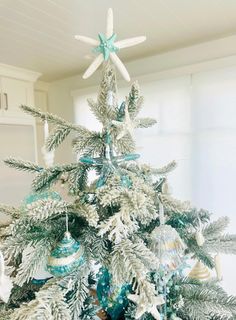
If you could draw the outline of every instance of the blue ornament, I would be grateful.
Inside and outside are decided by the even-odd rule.
[[[101,268],[98,274],[97,293],[98,300],[100,305],[110,316],[112,320],[118,320],[120,316],[123,311],[127,306],[129,302],[127,297],[127,293],[129,293],[131,288],[130,284],[125,284],[120,286],[112,287],[111,284],[112,277],[106,268]]]
[[[48,259],[47,268],[49,272],[53,275],[57,277],[64,276],[72,272],[75,268],[79,268],[84,262],[83,251],[82,247],[79,242],[72,238],[71,234],[68,232],[66,232],[63,238],[57,245],[50,255]]]
[[[26,197],[25,198],[23,201],[23,206],[28,205],[40,200],[52,199],[53,200],[61,200],[61,197],[57,192],[53,191],[45,191],[47,192],[33,193],[31,194]]]

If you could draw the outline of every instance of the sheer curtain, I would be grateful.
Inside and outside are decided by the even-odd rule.
[[[231,222],[229,232],[236,232],[236,204],[234,192],[234,183],[236,179],[236,67],[208,71],[176,78],[154,81],[145,77],[145,81],[139,80],[141,91],[145,98],[144,106],[140,115],[157,118],[157,126],[147,129],[139,129],[136,134],[138,151],[141,155],[141,161],[152,164],[154,166],[159,167],[175,159],[178,163],[177,169],[170,175],[169,180],[172,187],[173,195],[183,200],[190,200],[194,206],[201,207],[213,212],[212,220],[224,215],[230,216]],[[92,88],[85,91],[78,91],[74,92],[75,115],[77,123],[82,124],[94,129],[99,128],[97,121],[90,112],[85,99],[96,95],[97,88]],[[232,256],[222,256],[222,263],[224,278],[223,285],[229,293],[236,294],[236,278],[234,270],[236,258]],[[124,87],[119,90],[120,101],[128,94],[128,87]]]

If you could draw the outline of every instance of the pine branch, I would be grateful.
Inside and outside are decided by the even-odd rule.
[[[84,303],[88,296],[89,292],[89,288],[88,277],[90,273],[90,268],[88,268],[88,265],[83,265],[85,266],[80,267],[79,271],[77,270],[62,280],[60,283],[62,287],[68,288],[68,292],[67,297],[69,307],[71,316],[71,319],[74,320],[80,319],[81,313]]]
[[[68,180],[69,188],[71,192],[75,193],[79,190],[82,191],[86,189],[88,180],[88,175],[89,167],[83,164],[82,165],[78,164],[76,168],[70,171],[68,175]]]
[[[44,168],[40,167],[34,163],[20,159],[9,158],[5,160],[4,159],[4,163],[8,166],[22,171],[27,171],[32,173],[39,172]]]
[[[29,250],[33,247],[29,246],[28,247],[28,252],[25,247],[24,249],[25,249],[24,253],[24,257],[17,271],[17,275],[15,279],[15,283],[20,286],[21,286],[26,282],[33,278],[38,269],[43,266],[46,265],[46,260],[49,254],[50,254],[51,246],[50,242],[44,240],[43,238],[42,240],[37,242],[34,247],[33,250]]]
[[[153,175],[165,175],[174,170],[177,166],[177,165],[176,161],[173,161],[171,162],[165,166],[161,168],[157,169],[151,168],[149,169]]]
[[[217,253],[232,254],[236,254],[236,235],[227,235],[217,236],[217,234],[215,238],[213,238],[213,237],[205,242],[204,245],[205,250],[208,252]]]
[[[196,320],[203,320],[214,319],[215,316],[221,316],[220,320],[221,319],[233,320],[236,314],[236,297],[228,296],[220,286],[216,282],[212,281],[203,283],[189,278],[185,278],[183,279],[179,279],[178,283],[179,289],[179,294],[183,296],[184,301],[184,305],[179,314],[183,314],[187,319]]]
[[[12,316],[11,315],[11,320],[65,320],[63,319],[71,320],[70,312],[64,298],[65,290],[62,289],[61,286],[57,285],[57,280],[53,279],[47,282],[37,294],[36,292],[36,298],[27,304],[23,304],[20,308],[16,309]]]
[[[152,303],[152,299],[155,297],[156,293],[154,285],[147,280],[147,275],[150,269],[145,266],[145,262],[150,261],[150,255],[149,251],[145,251],[141,253],[141,256],[139,256],[140,243],[133,244],[129,239],[127,239],[114,246],[111,263],[112,277],[114,284],[127,283],[132,283],[135,289],[136,293],[143,297],[142,298],[144,303]],[[156,262],[155,258],[152,263]]]
[[[26,207],[26,215],[32,222],[43,221],[44,221],[50,218],[54,218],[60,215],[67,213],[70,207],[70,205],[66,203],[66,202],[62,200],[47,199],[44,199],[33,202],[32,204],[28,204]]]
[[[126,102],[128,106],[129,113],[130,113],[132,118],[134,119],[140,111],[143,103],[143,97],[140,96],[140,89],[138,83],[139,82],[134,82],[131,87],[130,93],[129,94],[127,98],[126,96]]]
[[[82,235],[82,240],[84,247],[85,251],[85,255],[87,256],[89,260],[93,260],[98,261],[102,264],[101,265],[109,267],[110,261],[111,256],[110,258],[108,247],[109,246],[108,242],[105,237],[102,237],[98,236],[98,234],[97,229],[89,227],[90,228],[85,229]]]
[[[204,228],[203,233],[205,238],[208,239],[208,240],[217,238],[227,227],[229,224],[229,218],[227,217],[222,217],[217,220],[210,223]]]
[[[91,227],[96,227],[99,219],[99,216],[97,212],[96,207],[87,203],[84,203],[77,201],[74,207],[74,214],[76,214],[86,219],[86,220]]]
[[[24,105],[21,105],[20,107],[25,113],[29,114],[34,117],[39,118],[43,121],[47,120],[49,122],[53,124],[58,125],[71,130],[72,132],[72,130],[76,132],[80,135],[82,136],[85,131],[90,131],[84,127],[79,125],[75,125],[69,122],[68,122],[61,118],[55,115],[51,114],[47,112],[43,112],[38,109]]]
[[[75,169],[80,166],[76,163],[73,163],[68,165],[56,166],[43,169],[34,179],[32,184],[33,190],[37,192],[42,191],[49,188],[56,182],[60,179],[61,175],[65,172],[69,172]]]
[[[80,135],[72,141],[72,144],[74,152],[77,153],[81,154],[81,153],[85,154],[96,155],[101,154],[104,148],[104,137],[102,133],[93,131],[85,130],[82,135]]]
[[[141,128],[147,128],[152,126],[156,124],[158,122],[154,119],[150,118],[141,118],[137,119],[138,122],[138,126],[136,127]]]
[[[10,216],[14,219],[16,219],[20,217],[21,210],[18,208],[12,206],[0,204],[0,212],[2,212]]]
[[[50,134],[46,142],[46,146],[47,150],[51,151],[56,149],[65,139],[70,133],[71,132],[71,128],[67,126],[62,125],[58,125]]]

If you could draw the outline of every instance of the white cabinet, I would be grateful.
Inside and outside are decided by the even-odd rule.
[[[40,75],[39,73],[7,65],[0,64],[0,123],[8,124],[15,123],[25,124],[29,123],[33,123],[34,120],[22,111],[19,107],[21,104],[25,105],[34,106],[34,83]]]
[[[19,106],[23,104],[32,106],[34,102],[33,91],[33,83],[26,81],[5,77],[0,77],[0,96],[1,94],[0,115],[2,117],[14,117],[21,118],[28,117],[22,111]]]

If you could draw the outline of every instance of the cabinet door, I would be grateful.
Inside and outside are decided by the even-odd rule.
[[[36,157],[35,152],[35,142],[34,127],[30,125],[8,125],[0,124],[0,193],[0,203],[3,203],[11,205],[19,205],[24,197],[30,193],[32,178],[33,180],[33,175],[26,172],[20,171],[10,168],[4,164],[3,160],[11,156],[16,158],[20,158],[34,162]]]
[[[2,90],[2,109],[5,117],[18,117],[22,118],[27,116],[20,110],[19,106],[23,104],[33,105],[33,99],[32,94],[33,96],[32,84],[26,81],[20,80],[4,77],[1,78]]]

